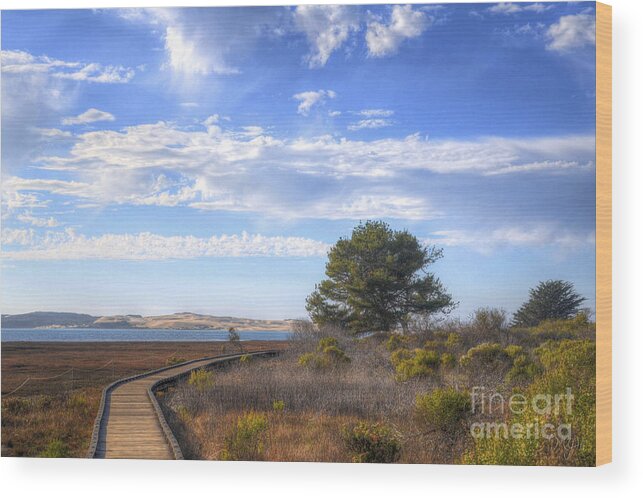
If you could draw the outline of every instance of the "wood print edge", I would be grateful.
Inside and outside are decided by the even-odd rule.
[[[596,466],[612,462],[612,219],[612,35],[612,6],[596,2],[596,9],[596,333],[597,355],[596,398]]]

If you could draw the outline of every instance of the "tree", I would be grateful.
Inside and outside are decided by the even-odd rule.
[[[442,257],[442,251],[433,247],[424,247],[409,231],[394,231],[383,221],[368,221],[355,227],[350,238],[341,238],[330,250],[326,267],[326,279],[317,285],[314,292],[307,298],[307,309],[313,322],[318,325],[332,324],[346,328],[355,333],[370,331],[390,331],[400,327],[407,333],[409,323],[414,317],[425,316],[440,312],[449,312],[454,306],[451,296],[447,294],[439,279],[427,271],[429,266]]]
[[[567,319],[576,315],[580,310],[579,305],[586,300],[576,292],[571,282],[559,280],[548,280],[539,283],[537,287],[533,288],[529,291],[529,300],[522,305],[514,315],[513,320],[513,325],[517,326],[530,327],[536,326],[544,320],[552,320]]]
[[[243,348],[240,341],[240,336],[239,334],[234,327],[229,327],[228,332],[228,340],[231,346],[237,346],[243,352]]]

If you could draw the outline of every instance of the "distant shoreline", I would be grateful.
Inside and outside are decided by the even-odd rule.
[[[2,315],[1,325],[3,329],[40,329],[44,330],[69,329],[82,329],[163,330],[195,330],[226,331],[232,328],[238,331],[277,331],[290,330],[293,320],[267,320],[222,316],[206,315],[186,312],[155,316],[129,315],[97,316],[85,314],[65,312],[32,312],[30,313],[10,315],[6,314]]]

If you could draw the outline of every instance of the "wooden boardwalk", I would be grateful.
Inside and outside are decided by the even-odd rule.
[[[163,369],[120,381],[106,388],[95,426],[89,458],[139,459],[169,459],[182,458],[181,451],[152,394],[155,385],[163,381],[205,366],[237,359],[242,355],[229,355],[188,362],[169,368]],[[257,352],[249,354],[254,355],[274,354],[273,352]]]

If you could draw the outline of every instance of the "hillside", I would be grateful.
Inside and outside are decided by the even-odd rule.
[[[132,329],[226,329],[233,327],[241,331],[264,330],[288,330],[290,326],[290,320],[260,320],[232,317],[221,317],[191,313],[177,313],[168,315],[152,316],[131,315],[95,316],[72,313],[36,312],[27,314],[2,315],[2,328],[59,328],[63,327],[78,328]]]

